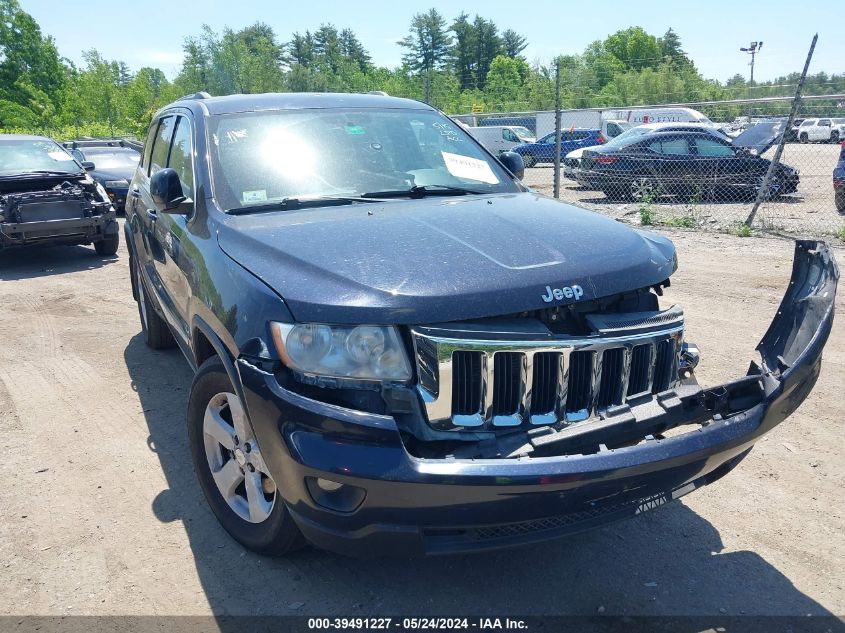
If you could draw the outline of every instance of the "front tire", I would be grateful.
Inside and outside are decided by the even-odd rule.
[[[243,407],[219,357],[213,356],[202,364],[195,377],[190,392],[187,419],[189,441],[195,472],[210,508],[224,529],[243,546],[258,553],[272,555],[283,555],[304,546],[304,539],[288,511],[262,456]]]
[[[94,243],[95,253],[100,256],[112,256],[116,254],[119,246],[119,233],[105,235],[101,240]]]
[[[835,144],[840,142],[840,136],[839,131],[835,130],[831,132],[830,141]]]
[[[800,142],[805,144],[809,141],[807,133],[801,133],[799,138]]]

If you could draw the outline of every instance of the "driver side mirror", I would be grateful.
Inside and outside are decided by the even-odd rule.
[[[83,161],[82,160],[81,165],[85,171],[93,171],[95,168],[95,163],[94,163],[90,161]]]
[[[160,211],[186,215],[191,213],[193,209],[193,200],[184,196],[181,183],[177,172],[171,168],[163,168],[156,172],[150,179],[150,193],[153,201]]]
[[[525,165],[522,156],[515,152],[506,151],[499,155],[500,163],[509,171],[520,180],[524,178]]]

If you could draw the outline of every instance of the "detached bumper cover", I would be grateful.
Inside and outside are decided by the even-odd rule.
[[[494,459],[419,459],[407,453],[393,417],[363,413],[318,402],[280,388],[274,376],[241,359],[238,363],[248,412],[267,463],[291,512],[306,537],[321,547],[358,555],[440,553],[494,548],[549,539],[632,515],[663,504],[725,475],[746,455],[755,441],[790,415],[809,394],[819,375],[823,348],[831,329],[838,272],[834,257],[823,242],[797,241],[791,282],[773,322],[757,348],[762,362],[752,363],[746,377],[709,389],[690,384],[609,411],[603,419],[528,434],[529,457]],[[364,502],[352,513],[333,512],[315,503],[306,488],[305,477],[323,477],[366,490]],[[664,438],[665,431],[687,427],[687,432]]]

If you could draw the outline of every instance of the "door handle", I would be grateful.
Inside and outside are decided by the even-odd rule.
[[[153,209],[149,208],[146,209],[146,214],[148,218],[151,222],[155,222],[157,219],[157,211]]]
[[[131,189],[130,194],[135,198],[140,198],[140,191],[137,185],[133,185]]]

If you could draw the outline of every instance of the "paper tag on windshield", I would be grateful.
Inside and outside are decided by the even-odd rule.
[[[262,202],[267,200],[266,190],[254,190],[252,191],[244,191],[242,198],[244,203]]]
[[[465,156],[446,152],[441,152],[446,167],[450,174],[458,178],[468,179],[491,184],[497,184],[500,182],[486,161]]]

